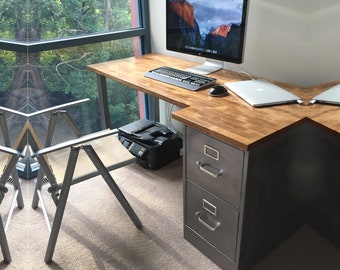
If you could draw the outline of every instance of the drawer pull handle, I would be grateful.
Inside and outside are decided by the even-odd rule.
[[[224,171],[216,168],[207,163],[201,163],[200,161],[196,161],[196,164],[199,166],[200,170],[211,176],[215,178],[219,177],[223,172]]]
[[[221,224],[220,222],[214,219],[208,215],[205,215],[203,214],[199,211],[198,211],[195,213],[198,217],[198,221],[204,226],[211,231],[215,231]]]

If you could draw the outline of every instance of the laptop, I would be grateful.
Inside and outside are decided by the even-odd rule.
[[[340,84],[338,84],[321,93],[313,97],[310,103],[313,104],[317,102],[324,103],[332,104],[336,105],[340,105]]]
[[[302,103],[301,99],[297,96],[282,88],[268,81],[264,80],[245,80],[247,81],[227,82],[226,81],[225,85],[229,90],[233,92],[251,105],[255,107],[259,107],[290,103]]]

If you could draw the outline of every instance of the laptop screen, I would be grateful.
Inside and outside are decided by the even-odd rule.
[[[338,84],[321,93],[313,97],[311,101],[309,102],[313,104],[317,102],[324,103],[332,104],[336,105],[340,105],[340,84]]]

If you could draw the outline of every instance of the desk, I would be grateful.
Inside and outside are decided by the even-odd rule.
[[[143,77],[145,71],[164,65],[182,69],[192,66],[192,62],[158,54],[151,54],[140,57],[130,58],[91,65],[87,68],[96,73],[102,83],[108,78],[181,107],[181,109],[172,113],[172,117],[185,124],[184,153],[184,237],[224,269],[249,269],[261,258],[302,226],[308,224],[340,249],[340,180],[340,171],[337,166],[340,162],[340,110],[337,106],[315,104],[311,106],[293,104],[262,108],[254,108],[232,93],[227,97],[217,98],[208,96],[207,90],[193,92]],[[335,84],[337,82],[306,88],[275,82],[277,84],[301,97],[305,104],[316,94]],[[217,83],[249,79],[246,75],[226,70],[222,70],[213,74],[217,79]],[[221,166],[225,168],[220,173],[215,170]],[[215,152],[222,159],[216,162]],[[212,154],[206,155],[207,145]],[[207,232],[203,230],[202,225],[209,228]]]

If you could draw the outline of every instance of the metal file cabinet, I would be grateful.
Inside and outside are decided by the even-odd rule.
[[[189,127],[186,127],[185,134],[185,148],[184,173],[185,177],[184,198],[184,237],[213,261],[220,266],[227,269],[238,269],[238,260],[241,225],[240,206],[241,201],[242,179],[244,164],[244,152],[231,146],[221,142]]]

